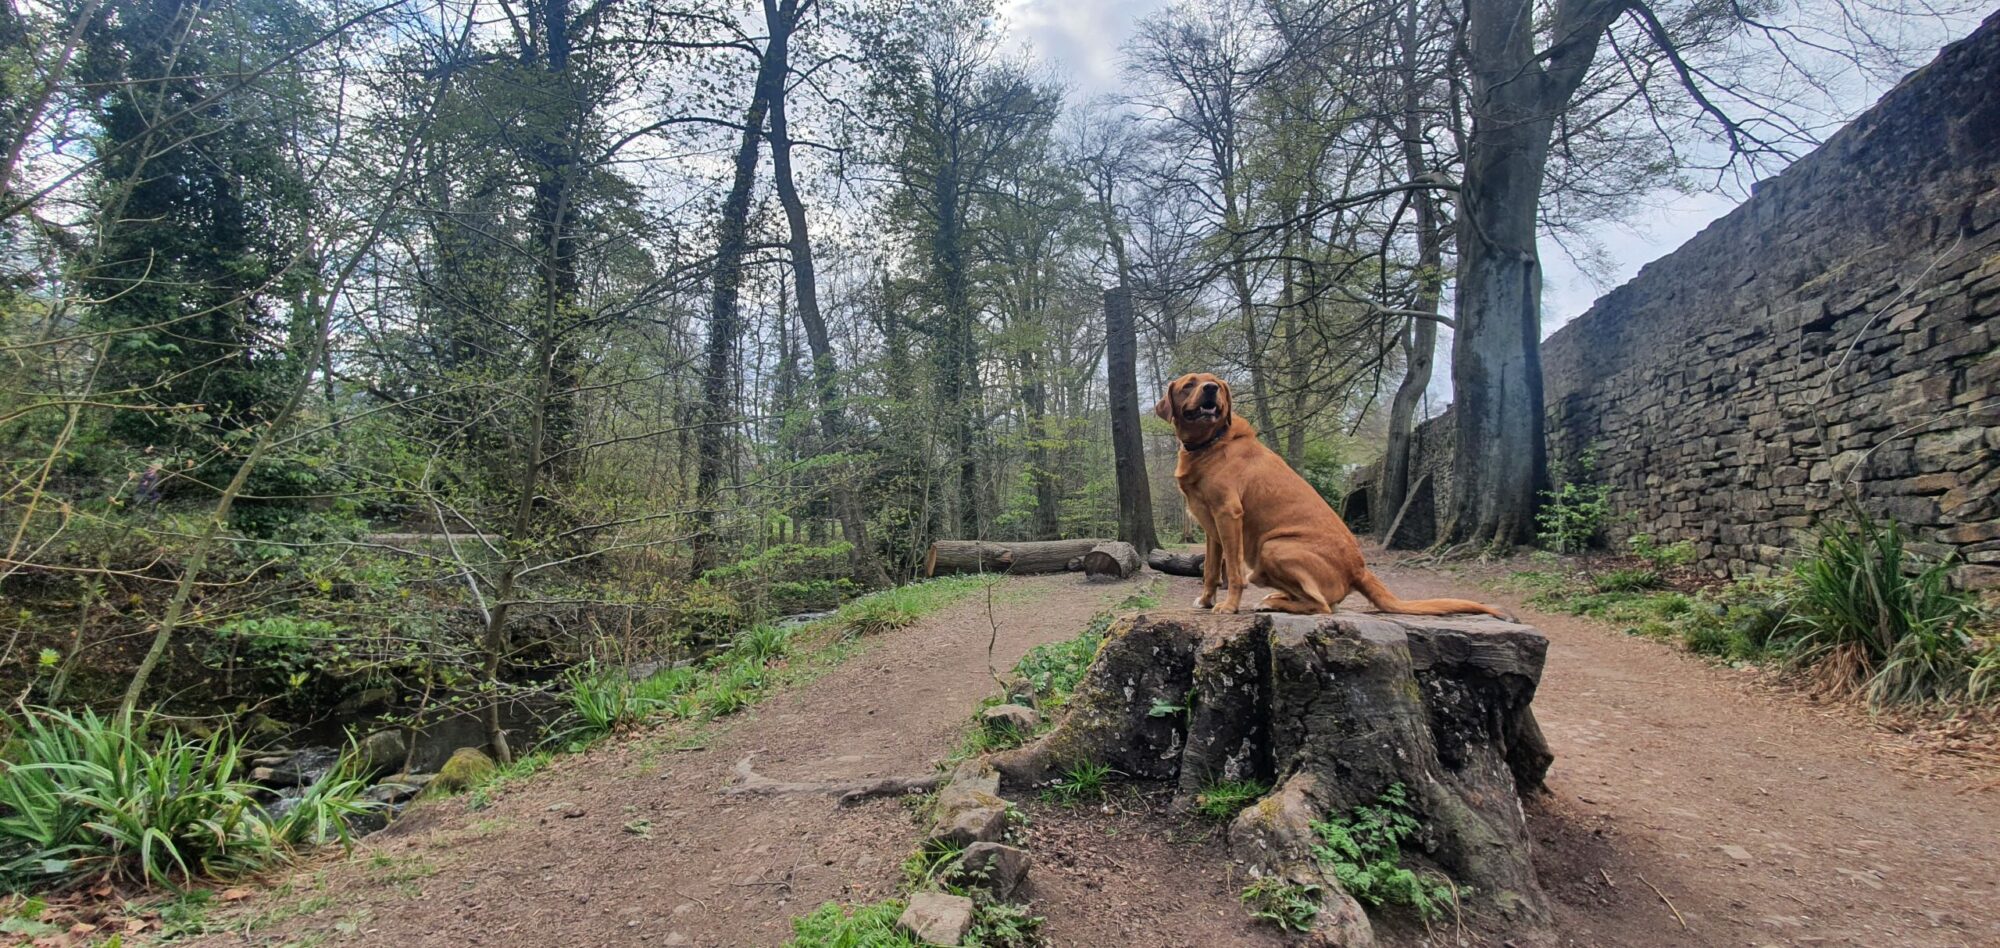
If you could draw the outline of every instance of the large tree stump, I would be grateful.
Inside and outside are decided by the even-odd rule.
[[[1181,553],[1160,549],[1156,549],[1147,555],[1147,564],[1156,571],[1178,576],[1201,577],[1206,556],[1204,552]]]
[[[1115,624],[1057,727],[1032,744],[990,757],[1009,787],[1041,784],[1081,762],[1099,762],[1130,778],[1173,781],[1184,799],[1219,779],[1263,779],[1276,789],[1237,816],[1229,832],[1232,855],[1256,873],[1318,886],[1323,898],[1317,931],[1327,944],[1362,945],[1373,941],[1366,915],[1312,856],[1313,822],[1374,802],[1392,785],[1403,784],[1424,827],[1421,852],[1515,931],[1547,922],[1547,902],[1533,871],[1520,796],[1539,787],[1552,759],[1529,708],[1546,654],[1547,640],[1533,628],[1485,617],[1446,618],[1347,613],[1327,616],[1225,615],[1179,611],[1140,614]]]
[[[1136,575],[1141,567],[1141,561],[1138,551],[1132,544],[1120,541],[1113,541],[1096,545],[1082,557],[1081,566],[1089,579],[1124,580]]]
[[[928,552],[925,563],[925,576],[941,576],[965,573],[1006,573],[1015,575],[1072,571],[1081,568],[1081,558],[1097,546],[1111,541],[1100,539],[1079,539],[1075,540],[1000,542],[969,540],[944,540],[935,542]]]

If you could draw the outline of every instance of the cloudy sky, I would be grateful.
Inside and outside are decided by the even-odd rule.
[[[1586,310],[1596,297],[1635,275],[1641,266],[1670,252],[1738,204],[1743,195],[1660,191],[1636,203],[1639,209],[1627,222],[1602,226],[1591,238],[1603,251],[1610,268],[1606,283],[1595,282],[1579,269],[1561,248],[1545,238],[1542,250],[1545,273],[1544,332],[1548,334]],[[1001,0],[1001,14],[1013,37],[1083,97],[1121,91],[1121,50],[1139,20],[1170,5],[1168,0]],[[1851,115],[1866,107],[1886,89],[1881,83],[1858,84],[1845,110]],[[1977,23],[1977,15],[1956,15],[1953,37],[1968,34]]]

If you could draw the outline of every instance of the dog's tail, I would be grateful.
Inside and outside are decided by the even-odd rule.
[[[1466,613],[1481,613],[1512,621],[1512,616],[1492,607],[1468,600],[1448,598],[1413,600],[1402,600],[1391,591],[1369,570],[1363,568],[1356,583],[1357,589],[1382,612],[1417,615],[1444,615]]]

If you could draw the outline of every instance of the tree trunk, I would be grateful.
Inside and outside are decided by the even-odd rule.
[[[1082,568],[1081,558],[1098,546],[1110,542],[1104,539],[1077,539],[1073,540],[1031,541],[1004,543],[974,540],[941,540],[932,544],[924,565],[924,576],[938,576],[969,573],[1033,574],[1072,571]]]
[[[1192,577],[1201,577],[1206,559],[1206,552],[1177,553],[1164,549],[1156,549],[1147,554],[1147,564],[1154,570],[1172,575]]]
[[[787,100],[784,76],[788,75],[789,39],[797,26],[798,0],[764,1],[765,16],[771,37],[766,56],[774,60],[779,82],[775,85],[768,110],[775,187],[787,218],[797,306],[812,356],[812,369],[821,433],[828,450],[845,451],[846,426],[831,336],[817,299],[816,268],[805,207],[797,189],[791,162],[792,141],[788,133]],[[860,472],[850,469],[836,475],[831,482],[831,498],[845,538],[851,544],[850,569],[856,579],[868,585],[885,586],[890,582],[870,539],[867,519],[854,485]]]
[[[1143,555],[1159,546],[1155,531],[1149,478],[1144,453],[1136,373],[1137,344],[1130,290],[1121,286],[1105,292],[1104,302],[1107,327],[1106,353],[1110,400],[1111,428],[1119,508],[1119,538],[1135,547]]]
[[[1137,574],[1142,564],[1141,556],[1132,544],[1120,541],[1098,544],[1081,558],[1081,567],[1089,579],[1107,579],[1118,580],[1129,579]]]
[[[1413,318],[1402,336],[1406,371],[1392,399],[1382,473],[1373,506],[1378,534],[1387,538],[1394,514],[1402,509],[1410,484],[1410,451],[1416,414],[1432,378],[1438,326],[1434,320]],[[1405,173],[1412,182],[1422,178],[1429,172],[1423,151],[1423,100],[1425,91],[1416,70],[1418,2],[1411,0],[1397,26],[1403,59],[1402,141]],[[1417,218],[1419,292],[1412,309],[1434,314],[1439,312],[1441,294],[1443,238],[1436,194],[1424,189],[1413,196]]]
[[[1617,0],[1562,0],[1546,33],[1555,39],[1546,51],[1535,51],[1534,4],[1528,0],[1473,0],[1468,6],[1465,49],[1469,66],[1472,132],[1459,196],[1457,310],[1453,349],[1455,446],[1448,522],[1440,530],[1441,540],[1507,547],[1531,538],[1538,493],[1547,481],[1539,342],[1541,277],[1537,246],[1539,200],[1555,121],[1586,74],[1603,30],[1626,6]]]
[[[1022,374],[1021,387],[1024,406],[1027,410],[1030,445],[1028,453],[1029,474],[1035,499],[1033,526],[1033,535],[1039,539],[1054,539],[1060,535],[1060,493],[1056,461],[1050,447],[1051,438],[1048,425],[1048,388],[1041,374],[1040,362],[1032,348],[1024,348],[1017,359]]]
[[[1368,615],[1294,616],[1150,613],[1116,624],[1055,729],[1030,745],[988,757],[1007,786],[1019,789],[1042,784],[1081,762],[1099,763],[1128,778],[1173,782],[1184,805],[1216,780],[1260,780],[1277,788],[1261,802],[1241,810],[1228,832],[1232,854],[1254,873],[1318,887],[1320,944],[1365,945],[1373,940],[1368,918],[1311,849],[1318,840],[1312,824],[1376,802],[1393,786],[1401,785],[1424,832],[1425,855],[1511,933],[1529,933],[1547,923],[1548,905],[1534,872],[1520,799],[1540,787],[1551,759],[1530,707],[1542,669],[1548,641],[1534,629],[1497,620]]]
[[[719,539],[715,527],[719,490],[728,467],[733,430],[731,426],[734,364],[740,335],[739,300],[744,258],[748,248],[747,220],[767,112],[782,73],[775,51],[784,41],[774,35],[760,61],[751,100],[743,121],[743,135],[735,158],[732,185],[726,197],[719,222],[711,304],[711,318],[706,348],[706,373],[703,380],[696,497],[696,528],[691,544],[690,575],[697,578],[717,564]]]

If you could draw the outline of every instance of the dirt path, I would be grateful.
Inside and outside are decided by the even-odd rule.
[[[286,894],[259,896],[249,913],[273,918],[244,936],[213,937],[208,944],[311,942],[408,945],[553,944],[778,945],[788,936],[790,918],[826,900],[867,901],[897,892],[900,860],[916,846],[919,828],[893,800],[840,810],[826,797],[730,798],[719,793],[737,760],[752,752],[766,777],[807,780],[921,772],[949,750],[980,697],[988,692],[986,602],[981,596],[886,636],[824,677],[705,734],[699,749],[676,749],[670,735],[640,737],[564,760],[480,812],[455,801],[430,808],[342,860],[297,875]],[[1529,810],[1543,882],[1555,898],[1560,941],[1575,946],[1840,945],[1873,946],[2000,945],[2000,795],[1976,791],[1974,779],[1920,779],[1890,767],[1888,738],[1844,718],[1752,689],[1749,677],[1587,620],[1538,612],[1494,587],[1504,568],[1443,573],[1388,564],[1377,570],[1403,596],[1479,595],[1545,630],[1553,643],[1536,708],[1557,757],[1549,796]],[[1032,892],[1052,945],[1274,945],[1282,940],[1246,920],[1221,841],[1189,822],[1148,811],[1148,798],[1127,793],[1108,805],[1066,809],[1028,800],[1029,842],[1037,860]],[[1006,668],[1032,644],[1066,637],[1134,586],[1091,587],[1069,576],[1011,580],[996,597],[997,663]],[[1198,584],[1176,578],[1159,588],[1165,608],[1182,607]]]
[[[827,900],[874,900],[898,891],[901,861],[916,848],[920,829],[900,803],[888,800],[841,810],[826,796],[728,797],[720,793],[737,761],[754,752],[759,773],[779,780],[813,780],[923,773],[949,752],[981,698],[992,690],[985,656],[991,629],[984,595],[976,594],[932,617],[875,639],[870,647],[806,686],[771,698],[745,716],[711,727],[698,750],[677,750],[671,734],[642,736],[563,759],[478,812],[457,799],[415,811],[396,828],[366,840],[352,857],[299,873],[285,890],[261,896],[234,917],[267,919],[245,935],[209,936],[204,945],[318,942],[348,945],[778,945],[789,937],[789,919]],[[1094,613],[1135,590],[1133,583],[1099,587],[1068,575],[1011,580],[995,592],[992,617],[999,629],[994,662],[1007,669],[1032,645],[1076,635]]]
[[[1892,768],[1893,738],[1794,700],[1753,689],[1750,676],[1584,619],[1529,610],[1515,595],[1492,591],[1504,568],[1469,570],[1457,575],[1383,565],[1377,573],[1402,596],[1462,595],[1483,585],[1485,601],[1505,606],[1549,635],[1552,647],[1534,707],[1556,755],[1549,801],[1531,811],[1543,883],[1557,899],[1559,930],[1572,944],[1654,946],[1763,945],[1941,946],[2000,945],[2000,792],[1980,792],[1976,778],[1923,779]],[[1647,883],[1657,887],[1686,920],[1684,928]]]

